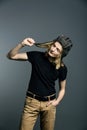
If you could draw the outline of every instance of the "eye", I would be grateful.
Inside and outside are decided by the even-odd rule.
[[[53,44],[53,47],[55,47],[55,44]]]

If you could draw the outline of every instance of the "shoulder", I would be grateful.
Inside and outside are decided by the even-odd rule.
[[[27,55],[34,55],[38,54],[39,55],[44,53],[45,52],[35,51],[28,51],[27,53],[26,51]]]
[[[59,69],[59,80],[62,81],[66,79],[67,75],[67,67],[63,62],[63,66],[62,64],[61,67]]]
[[[63,72],[67,72],[68,71],[67,66],[63,63],[62,62],[60,69],[59,67],[60,72],[63,71]]]
[[[28,60],[32,62],[33,61],[37,59],[43,55],[44,53],[45,52],[35,51],[28,51],[27,53],[26,51],[28,58]]]

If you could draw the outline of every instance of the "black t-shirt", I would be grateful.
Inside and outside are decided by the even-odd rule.
[[[31,52],[27,52],[28,60],[31,64],[32,66],[31,76],[29,84],[28,91],[30,91],[35,94],[42,96],[46,96],[56,93],[55,86],[55,82],[58,78],[60,82],[61,81],[62,81],[66,79],[67,73],[67,67],[65,65],[61,67],[58,69],[56,69],[54,65],[50,62],[48,58],[46,57],[45,52],[33,51],[29,51]]]

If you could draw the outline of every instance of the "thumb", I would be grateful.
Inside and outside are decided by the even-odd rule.
[[[50,100],[46,105],[47,108],[52,102]]]

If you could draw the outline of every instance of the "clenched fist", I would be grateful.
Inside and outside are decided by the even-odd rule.
[[[21,44],[24,46],[30,46],[34,45],[35,42],[34,39],[30,38],[25,38],[22,42]]]

